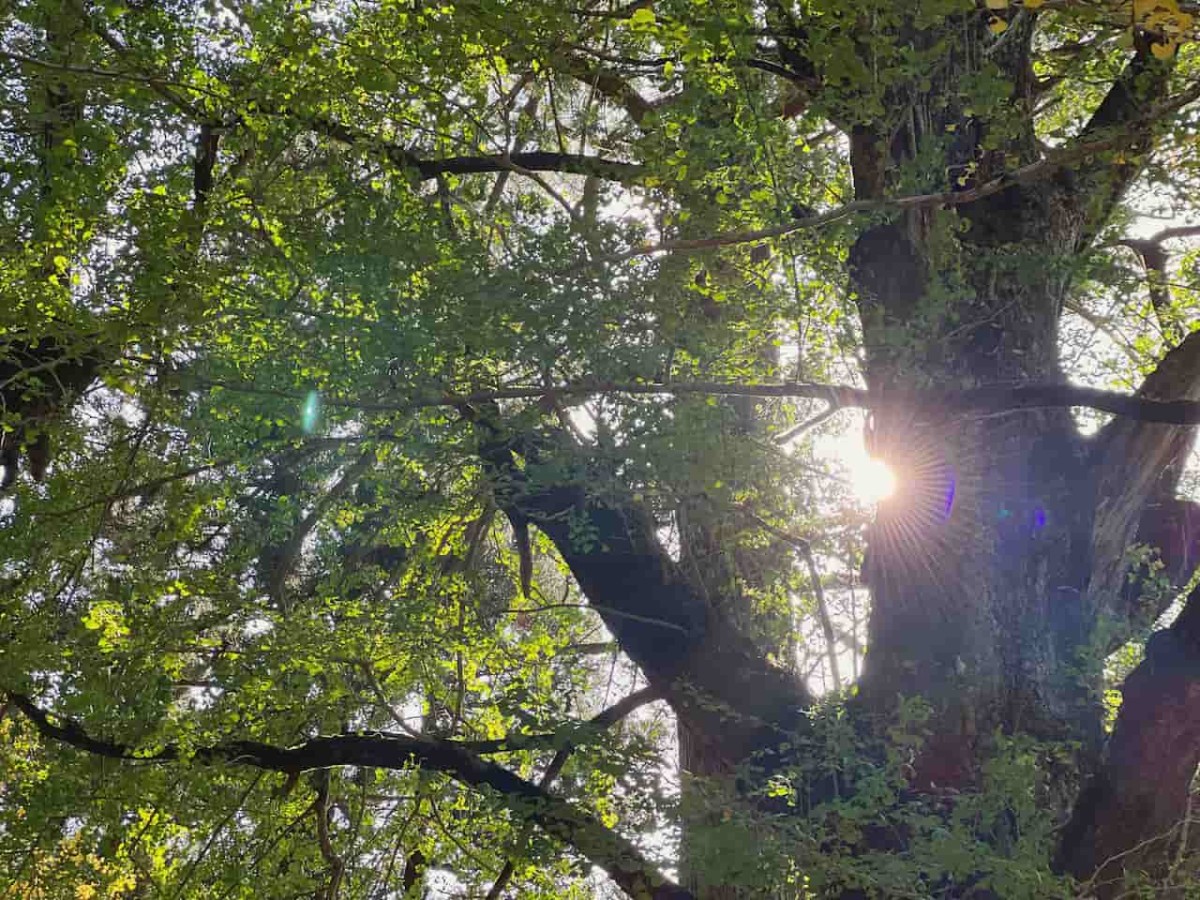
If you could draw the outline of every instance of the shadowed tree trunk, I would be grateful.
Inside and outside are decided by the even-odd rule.
[[[1196,761],[1197,646],[1187,635],[1196,602],[1174,628],[1155,639],[1145,662],[1126,686],[1126,710],[1106,751],[1101,702],[1104,657],[1163,613],[1174,594],[1136,578],[1127,549],[1138,541],[1159,548],[1173,585],[1186,583],[1194,562],[1193,512],[1173,497],[1192,429],[1119,420],[1085,439],[1065,409],[1015,411],[971,417],[922,408],[909,400],[920,389],[1064,381],[1058,355],[1058,324],[1075,267],[1138,172],[1153,139],[1155,106],[1165,98],[1171,64],[1155,59],[1141,39],[1127,67],[1058,164],[1036,179],[1003,183],[1006,173],[1046,158],[1033,135],[1034,81],[1028,60],[1034,16],[1018,13],[1001,52],[990,53],[991,36],[980,16],[963,26],[970,38],[924,93],[896,89],[897,115],[863,121],[844,111],[857,200],[883,200],[897,191],[900,174],[922,150],[941,145],[945,180],[933,189],[980,193],[967,202],[894,214],[864,230],[851,248],[848,273],[863,325],[868,386],[877,397],[870,433],[873,449],[895,467],[902,489],[879,509],[864,570],[872,595],[867,658],[856,710],[888,714],[901,696],[921,696],[932,705],[932,737],[915,762],[911,782],[919,792],[975,788],[997,732],[1075,742],[1082,774],[1097,773],[1078,806],[1059,864],[1083,880],[1181,819]],[[679,713],[682,768],[704,775],[726,775],[779,733],[794,729],[807,698],[739,637],[707,579],[670,561],[633,506],[606,508],[561,491],[508,499],[550,536],[624,647]],[[1139,394],[1162,399],[1200,398],[1200,336],[1192,335],[1170,351]],[[986,114],[967,110],[956,85],[983,66],[1008,84],[1008,99]],[[587,510],[603,549],[581,554],[554,512]],[[781,58],[803,78],[804,31],[797,26],[795,45],[782,41]],[[1149,847],[1128,858],[1150,873],[1165,873],[1165,856]],[[732,888],[695,886],[698,897],[734,897]],[[931,46],[944,31],[911,32],[914,46]],[[625,612],[669,620],[666,626],[633,621]]]
[[[904,392],[928,386],[1060,381],[1057,328],[1076,253],[1084,252],[1138,168],[1105,155],[1084,158],[1033,184],[1016,184],[943,212],[916,211],[863,232],[850,252],[850,273],[863,321],[869,387],[894,401],[874,417],[875,449],[896,466],[904,489],[882,509],[872,534],[867,570],[873,604],[863,695],[868,705],[886,707],[899,694],[925,696],[937,712],[936,736],[917,765],[916,784],[961,788],[972,784],[986,739],[996,730],[1081,742],[1089,759],[1101,749],[1101,660],[1133,632],[1162,612],[1171,594],[1148,597],[1124,589],[1139,520],[1152,500],[1170,501],[1191,430],[1117,422],[1092,440],[1081,438],[1066,410],[1017,412],[979,418],[942,418],[908,407]],[[947,97],[925,96],[912,105],[911,118],[890,134],[865,123],[855,129],[851,157],[858,196],[879,198],[925,128],[941,134],[954,125],[975,135],[968,160],[946,157],[951,177],[968,161],[974,165],[963,187],[992,178],[1006,165],[1027,165],[1038,158],[1032,130],[1029,62],[1021,47],[1031,34],[1031,17],[1014,24],[1008,53],[993,60],[1007,75],[1012,94],[993,122],[965,115]],[[1148,109],[1164,86],[1168,69],[1140,49],[1078,139],[1084,143],[1129,128],[1129,161],[1145,150]],[[1194,336],[1172,351],[1141,391],[1146,396],[1192,399],[1200,388],[1200,338]],[[982,143],[990,128],[1007,116],[1008,140]],[[962,236],[947,250],[947,229]]]

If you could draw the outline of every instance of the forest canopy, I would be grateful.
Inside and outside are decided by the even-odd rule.
[[[0,20],[0,896],[18,898],[416,898],[420,897],[895,898],[1196,897],[1200,885],[1193,803],[1200,752],[1200,517],[1191,458],[1200,411],[1199,74],[1195,5],[1187,0],[633,0],[256,0],[3,0]]]

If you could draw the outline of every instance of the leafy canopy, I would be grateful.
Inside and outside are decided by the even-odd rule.
[[[554,751],[572,746],[554,790],[660,859],[673,856],[678,792],[662,763],[674,730],[659,706],[609,728],[586,722],[638,679],[539,532],[525,537],[497,512],[495,479],[479,457],[479,420],[500,415],[510,431],[557,435],[552,462],[526,453],[523,474],[536,485],[584,474],[589,496],[643,502],[668,547],[689,515],[714,534],[713,578],[736,564],[745,583],[739,620],[786,668],[843,688],[856,674],[866,602],[854,592],[867,510],[855,504],[826,437],[849,427],[839,419],[780,444],[820,403],[607,391],[567,398],[547,388],[568,383],[857,381],[861,334],[843,272],[849,239],[889,209],[854,207],[844,137],[830,121],[889,117],[896,84],[923,89],[956,50],[952,29],[929,47],[904,43],[901,26],[989,17],[993,32],[1036,3],[799,3],[820,95],[770,61],[787,19],[741,0],[603,4],[543,2],[158,2],[15,0],[1,7],[0,316],[5,438],[22,468],[0,516],[0,684],[136,759],[124,762],[55,742],[9,701],[1,718],[0,867],[8,895],[30,897],[395,897],[424,877],[482,893],[509,861],[521,896],[593,896],[595,876],[497,791],[475,790],[433,768],[361,766],[291,774],[250,769],[206,752],[234,740],[286,747],[323,735],[379,731],[472,743],[541,735],[501,757],[511,771],[536,782]],[[1028,803],[1037,754],[1018,746],[993,775],[1007,807],[963,806],[953,833],[921,809],[904,814],[931,837],[903,862],[831,854],[899,795],[904,757],[873,772],[875,788],[763,849],[800,893],[849,876],[899,887],[991,867],[1004,896],[1046,896],[1045,829]],[[1196,74],[1190,15],[1174,2],[1120,4],[1055,4],[1038,28],[1035,73],[1046,85],[1036,123],[1050,147],[1073,135],[1122,61],[1131,27],[1160,29],[1181,83]],[[1143,306],[1139,274],[1106,251],[1084,259],[1069,352],[1090,353],[1079,374],[1103,385],[1125,385],[1159,348],[1152,332],[1099,309]],[[1197,143],[1173,138],[1138,202],[1174,213],[1197,194]],[[941,191],[950,127],[902,172],[900,194]],[[957,87],[963,112],[1003,107],[1004,78],[985,64]],[[978,823],[1007,814],[1030,828],[992,863]],[[813,536],[828,597],[770,530]],[[828,601],[848,636],[830,661],[820,606]],[[1179,259],[1176,317],[1191,304],[1195,256]],[[44,480],[30,479],[43,439],[52,453]],[[877,24],[865,48],[849,26],[865,16]],[[546,393],[518,399],[489,396],[515,386]],[[744,809],[743,852],[761,824]],[[711,856],[752,868],[722,843]]]

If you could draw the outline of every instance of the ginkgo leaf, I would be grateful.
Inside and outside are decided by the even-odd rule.
[[[1008,23],[1003,19],[997,16],[993,16],[989,18],[987,25],[990,31],[994,34],[1002,34],[1008,27]]]
[[[1151,31],[1160,31],[1180,27],[1182,17],[1188,15],[1181,11],[1176,0],[1134,0],[1132,8],[1134,25],[1143,27]]]

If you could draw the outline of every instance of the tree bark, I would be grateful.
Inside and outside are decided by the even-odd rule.
[[[1189,812],[1189,796],[1200,760],[1200,588],[1191,592],[1182,613],[1171,627],[1155,634],[1147,644],[1144,661],[1128,676],[1122,689],[1123,701],[1102,768],[1081,794],[1062,840],[1060,865],[1089,884],[1097,898],[1115,897],[1140,879],[1160,887],[1156,896],[1189,896],[1187,885],[1170,885],[1171,867],[1188,833],[1184,824]]]
[[[470,413],[479,424],[480,452],[492,473],[499,506],[515,521],[533,523],[551,539],[592,605],[629,656],[674,709],[680,721],[703,746],[703,753],[731,769],[762,749],[772,746],[802,726],[804,708],[812,701],[795,675],[773,664],[693,578],[671,559],[658,541],[651,515],[634,499],[591,497],[583,486],[589,482],[586,472],[577,470],[579,481],[539,483],[527,473],[545,468],[577,467],[585,463],[532,436],[506,436],[495,423]],[[518,451],[527,462],[523,470],[515,464]]]

